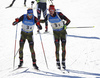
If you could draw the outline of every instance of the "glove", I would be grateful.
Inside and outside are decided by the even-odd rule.
[[[40,26],[39,24],[38,29],[41,30],[42,28],[41,24]]]
[[[14,20],[17,22],[19,22],[19,19],[17,18]]]
[[[67,28],[66,24],[65,26],[64,24],[63,29],[66,30]]]
[[[17,17],[14,22],[11,24],[16,25],[19,21],[19,19]]]
[[[40,0],[35,0],[38,2],[36,3],[40,2]]]
[[[17,23],[18,22],[13,22],[12,25],[16,25]]]

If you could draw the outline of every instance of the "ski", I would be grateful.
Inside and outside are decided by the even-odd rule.
[[[4,8],[7,8],[5,9],[12,7],[10,6]]]
[[[21,9],[26,8],[30,8],[26,6],[21,7],[17,7],[9,6],[4,8],[7,8],[5,9],[12,8],[23,8]]]
[[[31,73],[40,73],[46,74],[50,73],[39,69],[31,68],[30,68],[26,71],[24,72]]]
[[[61,72],[64,74],[69,73],[69,70],[65,69],[61,69]]]
[[[39,33],[42,34],[51,34],[48,30],[48,32]],[[36,35],[39,34],[37,31]]]
[[[69,70],[61,68],[59,69],[58,70],[64,74],[69,73]]]
[[[28,68],[26,67],[19,67],[13,70],[14,71],[15,71],[19,69]]]

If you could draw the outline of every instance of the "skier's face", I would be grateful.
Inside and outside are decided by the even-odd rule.
[[[49,10],[50,15],[53,16],[53,15],[55,11],[56,10]]]
[[[32,19],[33,15],[34,14],[31,13],[27,14],[28,18]]]

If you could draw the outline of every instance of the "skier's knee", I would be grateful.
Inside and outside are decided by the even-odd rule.
[[[29,41],[30,48],[33,48],[33,44],[34,44],[32,40],[30,43]]]
[[[55,44],[59,44],[59,39],[55,39]]]
[[[24,53],[22,52],[24,51],[19,51],[20,54]]]
[[[33,41],[30,41],[29,44],[32,45],[33,45]]]
[[[21,39],[20,42],[20,44],[22,44],[26,41],[22,39]]]
[[[66,43],[66,40],[64,39],[61,40],[62,44],[62,47],[65,47]]]
[[[66,43],[66,39],[61,39],[61,41],[64,45]]]

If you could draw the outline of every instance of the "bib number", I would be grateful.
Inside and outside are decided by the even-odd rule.
[[[63,28],[63,23],[61,22],[57,23],[51,23],[52,28],[54,29],[58,29]]]
[[[58,24],[55,23],[55,25],[54,23],[55,27],[60,27],[62,25]]]
[[[28,30],[33,28],[29,26],[26,27],[27,29]]]
[[[26,32],[31,31],[33,30],[33,25],[31,26],[25,25],[23,24],[22,26],[23,30],[28,31]]]

